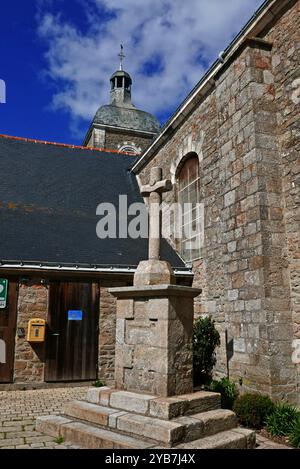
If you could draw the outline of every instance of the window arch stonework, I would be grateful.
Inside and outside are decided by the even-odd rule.
[[[170,171],[172,183],[175,184],[176,182],[176,174],[182,162],[186,159],[189,154],[193,153],[198,155],[199,165],[203,159],[203,145],[205,137],[204,131],[199,132],[199,133],[198,139],[193,139],[192,135],[189,135],[184,138],[181,144],[178,148],[178,154],[177,158],[171,165]]]
[[[125,152],[135,154],[137,155],[141,153],[141,148],[136,146],[133,142],[124,142],[123,145],[118,145],[118,150],[121,152]]]

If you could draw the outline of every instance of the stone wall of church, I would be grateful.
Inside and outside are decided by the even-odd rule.
[[[217,78],[215,88],[184,121],[155,157],[139,175],[140,183],[148,183],[151,166],[162,166],[166,177],[174,178],[174,170],[181,157],[196,149],[199,157],[201,180],[201,195],[205,211],[205,239],[202,258],[194,262],[195,286],[203,287],[203,294],[196,304],[196,314],[210,313],[215,319],[223,341],[218,353],[217,375],[226,374],[242,384],[242,389],[266,392],[276,398],[285,398],[299,404],[297,364],[292,360],[294,340],[299,338],[299,214],[296,210],[299,203],[299,108],[292,99],[299,98],[296,86],[299,75],[299,1],[292,7],[264,38],[268,41],[248,41],[246,46]],[[164,197],[168,206],[176,200],[176,184],[175,190]],[[168,207],[163,218],[168,220]]]
[[[285,13],[276,25],[269,30],[265,37],[273,43],[272,56],[272,63],[278,120],[278,144],[280,155],[280,163],[279,172],[281,177],[283,194],[283,214],[285,222],[285,233],[287,242],[285,255],[288,263],[288,276],[290,284],[290,290],[291,302],[290,307],[293,325],[293,360],[297,365],[298,387],[300,383],[300,161],[299,157],[300,153],[300,1],[298,0],[293,8]]]
[[[20,337],[16,336],[15,351],[14,380],[14,384],[23,383],[40,383],[44,381],[45,343],[33,345],[27,342],[27,328],[29,320],[33,318],[47,319],[48,307],[48,289],[37,281],[33,280],[25,284],[21,284],[19,287],[17,316],[17,329],[21,328],[25,330],[25,337]]]

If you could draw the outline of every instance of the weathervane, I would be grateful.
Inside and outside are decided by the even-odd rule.
[[[122,44],[121,43],[121,47],[120,45],[121,49],[120,52],[118,56],[120,57],[120,69],[122,72],[123,68],[123,61],[126,56],[125,56],[124,52],[124,48]]]

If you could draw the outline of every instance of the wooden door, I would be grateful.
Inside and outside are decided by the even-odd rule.
[[[9,383],[13,382],[14,366],[15,337],[16,331],[17,303],[18,282],[16,281],[9,280],[8,287],[7,303],[5,309],[0,309],[0,383]]]
[[[50,293],[47,334],[46,355],[45,380],[51,382],[68,381],[93,380],[97,378],[98,352],[99,300],[99,287],[97,283],[87,282],[52,282],[50,285]]]

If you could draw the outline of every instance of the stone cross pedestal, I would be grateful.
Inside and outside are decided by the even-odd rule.
[[[188,287],[166,284],[152,286],[119,288],[110,289],[111,293],[118,298],[117,305],[115,379],[115,388],[124,390],[137,391],[163,397],[193,393],[193,366],[192,343],[194,308],[193,299],[200,294],[201,290]]]
[[[114,289],[109,290],[117,299],[117,321],[116,338],[115,383],[117,389],[132,390],[149,393],[159,396],[171,396],[191,393],[193,389],[193,380],[192,371],[193,367],[192,344],[193,318],[194,314],[193,299],[202,292],[198,289],[174,285],[174,277],[171,266],[167,262],[160,260],[161,226],[161,209],[162,193],[173,189],[170,181],[162,179],[162,170],[154,167],[151,171],[150,185],[142,187],[141,192],[143,196],[150,198],[149,260],[140,262],[135,275],[133,287]]]

